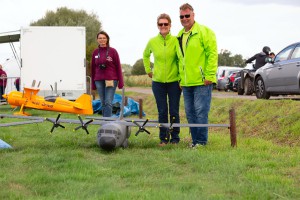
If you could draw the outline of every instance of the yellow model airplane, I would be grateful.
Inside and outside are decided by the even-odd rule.
[[[87,94],[82,94],[75,102],[71,101],[55,96],[46,97],[38,96],[39,89],[32,88],[28,88],[24,87],[24,92],[13,91],[8,94],[2,95],[12,107],[20,107],[20,111],[13,114],[16,115],[20,115],[27,116],[31,114],[24,112],[25,108],[29,108],[42,110],[62,112],[68,113],[81,114],[89,114],[87,115],[93,114],[92,101],[91,96]]]

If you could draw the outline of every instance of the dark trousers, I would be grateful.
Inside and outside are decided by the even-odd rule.
[[[4,94],[5,94],[5,86],[0,86],[0,100],[4,100],[5,99],[1,96]]]
[[[172,122],[172,118],[174,117],[175,118],[173,122],[176,123],[180,123],[179,112],[179,106],[180,102],[181,90],[177,81],[176,82],[168,83],[162,83],[153,81],[152,83],[152,87],[153,93],[155,97],[158,111],[158,119],[159,123],[165,123]],[[173,132],[172,130],[169,136],[168,132],[168,128],[162,127],[161,126],[159,136],[161,141],[167,143],[169,142],[170,136],[171,134],[171,138],[170,142],[174,143],[178,143],[180,140],[179,135],[180,129],[179,127],[173,128]]]

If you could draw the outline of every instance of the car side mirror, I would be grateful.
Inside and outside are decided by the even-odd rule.
[[[266,63],[274,63],[273,59],[269,57],[268,56],[265,60]]]

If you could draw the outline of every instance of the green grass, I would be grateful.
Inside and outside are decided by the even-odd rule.
[[[50,135],[51,124],[47,122],[35,124],[11,127],[1,127],[0,138],[12,145],[13,149],[0,149],[0,199],[300,199],[300,164],[299,102],[288,100],[265,100],[223,99],[213,98],[210,116],[210,122],[218,124],[229,123],[228,111],[231,107],[235,108],[237,129],[237,149],[230,146],[229,130],[225,128],[209,128],[209,142],[207,146],[195,150],[188,148],[190,137],[188,133],[188,128],[181,128],[181,141],[179,145],[175,146],[168,145],[161,148],[157,146],[159,141],[157,128],[149,128],[151,135],[140,133],[137,137],[133,135],[137,129],[133,127],[128,149],[119,148],[111,152],[102,151],[96,144],[96,138],[97,126],[89,126],[89,136],[82,130],[75,132],[71,131],[78,125],[64,124],[67,129],[57,129]],[[155,101],[152,95],[133,93],[127,93],[127,96],[132,96],[136,98],[143,98],[143,107],[148,119],[157,119],[157,114]],[[56,117],[57,113],[34,110],[29,111],[35,116]],[[180,112],[182,122],[186,122],[182,98]],[[0,113],[12,113],[8,106],[0,106]],[[77,118],[69,114],[63,114],[61,118]],[[0,119],[1,123],[7,121],[12,119]]]

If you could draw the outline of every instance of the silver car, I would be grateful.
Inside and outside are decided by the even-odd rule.
[[[217,84],[216,88],[218,91],[225,90],[223,91],[228,91],[228,89],[226,85],[227,84],[228,76],[233,72],[239,70],[241,70],[241,68],[237,67],[220,66],[219,66],[218,68],[217,77]]]
[[[297,42],[288,46],[281,51],[275,56],[274,61],[270,59],[267,64],[257,70],[255,74],[255,87],[256,97],[259,99],[268,99],[272,96],[283,95],[295,95],[300,94],[300,42]]]

